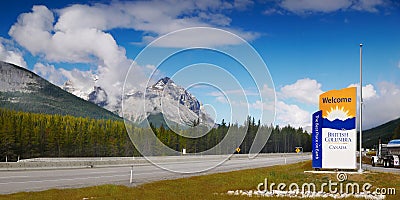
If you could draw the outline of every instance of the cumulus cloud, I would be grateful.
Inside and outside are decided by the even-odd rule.
[[[66,62],[87,63],[91,63],[97,60],[102,64],[110,67],[113,66],[117,67],[121,64],[130,64],[129,60],[125,57],[125,50],[117,45],[113,37],[109,34],[94,28],[85,28],[77,29],[74,27],[59,29],[53,27],[54,19],[53,13],[46,6],[34,6],[31,13],[23,13],[18,19],[17,23],[12,26],[9,32],[10,36],[14,38],[18,43],[35,55],[42,55],[46,60],[54,62]]]
[[[292,12],[299,13],[303,13],[307,11],[322,12],[330,12],[348,8],[350,5],[351,7],[351,1],[349,0],[324,1],[315,0],[285,0],[281,2],[281,6],[286,9]]]
[[[382,6],[386,4],[384,0],[359,0],[352,6],[352,10],[353,9],[361,11],[375,12],[379,12],[378,11],[377,7]]]
[[[309,0],[284,0],[278,5],[282,8],[288,11],[298,14],[305,14],[316,13],[320,12],[327,13],[342,10],[344,11],[349,10],[354,10],[370,12],[378,12],[378,7],[388,5],[384,0],[339,0],[331,1]]]
[[[25,13],[20,15],[17,23],[13,25],[9,31],[9,35],[15,39],[20,45],[24,47],[34,55],[39,53],[43,51],[43,49],[50,48],[48,44],[51,37],[51,32],[53,28],[54,17],[52,12],[44,6],[34,6],[31,13]]]
[[[60,68],[59,70],[64,77],[68,80],[72,82],[75,89],[82,91],[87,93],[92,91],[94,87],[95,86],[99,86],[104,88],[109,89],[110,86],[107,86],[102,84],[98,84],[97,81],[99,80],[99,76],[94,72],[90,70],[86,71],[79,70],[77,69],[67,70]],[[115,88],[115,90],[119,91],[119,88]],[[113,93],[111,92],[111,94],[115,94]]]
[[[24,13],[19,16],[17,22],[9,29],[9,35],[18,43],[35,56],[42,57],[42,62],[57,63],[83,63],[89,65],[94,71],[82,71],[82,80],[86,78],[86,82],[74,80],[78,83],[91,85],[93,72],[99,76],[96,84],[106,90],[111,98],[120,95],[127,71],[132,63],[131,59],[127,58],[125,49],[119,45],[109,31],[118,28],[130,29],[141,32],[143,37],[139,43],[148,43],[156,37],[169,32],[184,28],[199,26],[208,27],[228,27],[232,20],[227,16],[220,13],[224,10],[238,9],[249,3],[243,2],[237,4],[220,1],[184,1],[176,0],[164,1],[155,0],[151,1],[136,1],[132,2],[122,1],[113,1],[109,4],[97,3],[86,5],[75,4],[58,10],[51,10],[44,6],[33,6],[32,11],[28,13]],[[239,42],[228,38],[210,34],[199,33],[191,36],[186,41],[184,37],[176,40],[167,42],[163,46],[176,46],[188,41],[198,39],[202,41],[207,40],[210,44],[227,45]],[[57,77],[61,76],[71,80],[75,78],[70,74],[76,74],[78,70],[70,71],[62,69],[55,70],[53,65],[40,63],[35,66],[38,73],[48,77]],[[135,70],[136,73],[129,78],[138,83],[144,82],[146,77],[144,74],[149,70],[145,67],[141,70]],[[243,31],[238,29],[231,30],[245,39],[252,39],[259,37],[257,33]],[[51,80],[58,85],[59,81]]]
[[[377,95],[377,93],[373,85],[372,84],[368,84],[364,86],[363,85],[362,90],[363,94],[362,95],[364,100],[365,100],[376,97]],[[357,87],[357,94],[359,97],[360,91],[359,85],[358,83],[356,84],[352,84],[347,87]]]
[[[364,101],[363,114],[363,123],[364,121],[363,129],[373,128],[374,127],[380,125],[389,121],[400,117],[400,86],[393,83],[386,82],[382,82],[378,84],[378,93],[376,97],[367,99]]]
[[[137,31],[142,31],[144,34],[140,43],[148,43],[158,37],[167,33],[181,29],[193,27],[225,27],[230,26],[232,19],[220,12],[225,10],[242,9],[252,3],[245,1],[239,1],[232,4],[227,2],[219,1],[180,1],[174,0],[164,1],[154,0],[150,1],[122,2],[115,1],[110,4],[94,4],[93,6],[85,5],[74,5],[57,11],[60,17],[55,27],[56,29],[63,30],[72,28],[76,29],[81,28],[94,28],[102,30],[110,30],[114,28],[124,28],[133,29]],[[192,39],[207,38],[215,43],[223,45],[226,44],[231,44],[231,41],[212,37],[208,38],[209,34],[192,35]],[[248,40],[256,38],[260,34],[233,29],[236,34]],[[175,43],[181,41],[177,40]]]
[[[24,59],[22,53],[17,49],[13,47],[12,42],[7,40],[0,37],[0,60],[6,62],[14,64],[18,66],[26,68],[27,66],[27,64]]]
[[[54,65],[45,64],[41,63],[37,63],[34,65],[33,72],[44,78],[50,82],[56,85],[60,86],[66,81],[65,78],[65,77],[60,70],[55,68]]]
[[[319,83],[315,80],[307,78],[303,79],[301,79],[292,84],[283,86],[279,92],[279,96],[283,98],[283,99],[292,98],[302,103],[312,104],[317,105],[319,101],[319,95],[324,92],[321,89],[321,84]]]
[[[245,10],[251,8],[254,4],[255,3],[251,0],[235,0],[234,3],[234,7],[235,7],[240,10]]]
[[[97,73],[100,80],[96,83],[109,93],[111,103],[117,103],[115,96],[120,95],[124,78],[129,67],[133,61],[126,57],[125,49],[118,45],[112,35],[92,26],[88,27],[73,26],[69,27],[65,24],[59,29],[58,22],[54,17],[54,13],[44,6],[34,6],[31,13],[25,13],[20,15],[17,22],[12,26],[9,32],[10,36],[17,42],[33,54],[41,57],[50,62],[56,63],[60,62],[77,63],[85,63],[96,67],[95,73]],[[82,87],[81,84],[90,85],[93,81],[91,77],[92,72],[78,72],[79,70],[68,71],[63,69],[55,70],[53,65],[37,64],[35,67],[37,72],[49,78],[59,77],[62,76],[72,81],[76,87]],[[74,75],[80,73],[82,80],[78,81]],[[61,84],[54,79],[50,79],[56,84]],[[143,76],[138,76],[138,81],[140,81]],[[86,19],[83,15],[81,19]],[[63,18],[62,14],[59,19]]]
[[[263,101],[259,100],[257,100],[253,103],[250,104],[250,107],[256,109],[266,111],[274,111],[275,108],[276,110],[276,94],[274,88],[269,87],[267,84],[264,84],[262,88],[259,90],[260,94],[259,94],[262,98]]]
[[[62,87],[67,80],[73,83],[73,88],[80,92],[86,93],[90,93],[93,89],[96,84],[98,77],[92,70],[86,71],[79,70],[75,68],[71,70],[66,70],[62,68],[58,68],[53,65],[40,63],[36,63],[33,68],[33,72],[44,78],[50,82],[60,87]]]
[[[290,126],[297,127],[305,127],[310,126],[311,122],[311,115],[308,111],[301,109],[298,105],[292,104],[288,104],[282,101],[277,101],[276,106],[276,122],[280,125],[284,126],[289,124]]]
[[[264,16],[265,15],[275,15],[273,14],[283,15],[284,13],[281,9],[277,8],[269,8],[263,11]]]
[[[393,83],[387,82],[380,82],[376,88],[373,84],[368,84],[362,87],[363,95],[363,129],[367,129],[375,127],[400,117],[400,86]],[[348,87],[357,87],[357,92],[358,96],[360,95],[359,84],[352,84]],[[359,118],[359,113],[357,113],[357,114]]]
[[[318,105],[319,96],[322,92],[321,88],[321,84],[314,80],[307,78],[297,80],[294,84],[292,84],[283,86],[277,93],[278,98],[276,102],[276,124],[283,126],[289,125],[295,127],[300,127],[304,128],[310,126],[311,120],[311,116],[309,112],[301,107],[307,104]],[[290,99],[294,99],[298,103],[288,103],[284,101]]]

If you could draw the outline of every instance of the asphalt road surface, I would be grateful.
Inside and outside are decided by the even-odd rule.
[[[398,168],[385,168],[382,166],[371,167],[373,166],[368,164],[363,164],[362,168],[369,171],[380,172],[389,173],[393,173],[400,174],[400,169]]]
[[[0,171],[0,194],[6,194],[27,191],[40,191],[55,188],[71,188],[91,186],[105,184],[118,184],[134,186],[148,182],[167,179],[172,179],[184,177],[193,176],[244,169],[254,168],[293,163],[311,159],[311,154],[288,154],[283,156],[263,155],[251,160],[245,157],[233,157],[217,167],[207,171],[199,173],[184,174],[171,172],[148,163],[134,164],[133,167],[129,166],[108,166],[91,168],[69,169],[25,170]],[[189,171],[187,170],[199,171],[209,165],[210,162],[215,162],[216,164],[220,161],[211,156],[202,156],[201,158],[188,160],[169,160],[167,156],[163,165],[168,168],[168,164],[181,171]],[[133,169],[133,182],[130,184],[130,179],[131,169]]]

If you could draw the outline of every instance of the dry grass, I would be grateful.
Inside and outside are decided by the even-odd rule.
[[[314,182],[317,186],[330,180],[337,181],[335,174],[314,174],[304,173],[305,170],[311,170],[311,161],[300,163],[282,166],[276,166],[264,168],[244,170],[231,172],[171,180],[160,181],[146,184],[132,188],[124,186],[106,185],[76,189],[51,190],[39,192],[26,192],[7,195],[0,195],[0,199],[87,199],[172,199],[250,199],[254,198],[231,196],[225,195],[228,190],[255,190],[258,184],[266,178],[271,182],[280,183],[285,183],[288,185],[293,182],[300,185],[305,182]],[[396,188],[397,193],[400,193],[400,175],[385,173],[368,173],[361,175],[348,175],[348,181],[362,184],[368,182],[377,187],[387,187]],[[387,196],[387,199],[392,200],[400,199],[400,194],[393,196]]]

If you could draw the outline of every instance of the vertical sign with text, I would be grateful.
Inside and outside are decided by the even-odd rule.
[[[322,168],[322,150],[321,146],[322,138],[322,132],[321,134],[322,128],[322,111],[318,111],[314,113],[312,117],[312,167],[315,168]]]
[[[356,140],[357,136],[356,125],[356,88],[354,87],[337,90],[331,90],[320,95],[319,102],[320,111],[313,114],[313,168],[319,168],[344,169],[356,169]]]

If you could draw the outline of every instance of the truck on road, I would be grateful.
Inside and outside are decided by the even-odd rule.
[[[399,159],[400,155],[400,139],[394,139],[396,140],[392,140],[387,144],[382,144],[380,139],[379,141],[378,148],[378,152],[377,150],[376,155],[371,157],[371,165],[373,166],[377,166],[379,165],[387,168],[392,167],[400,167],[400,163]]]

